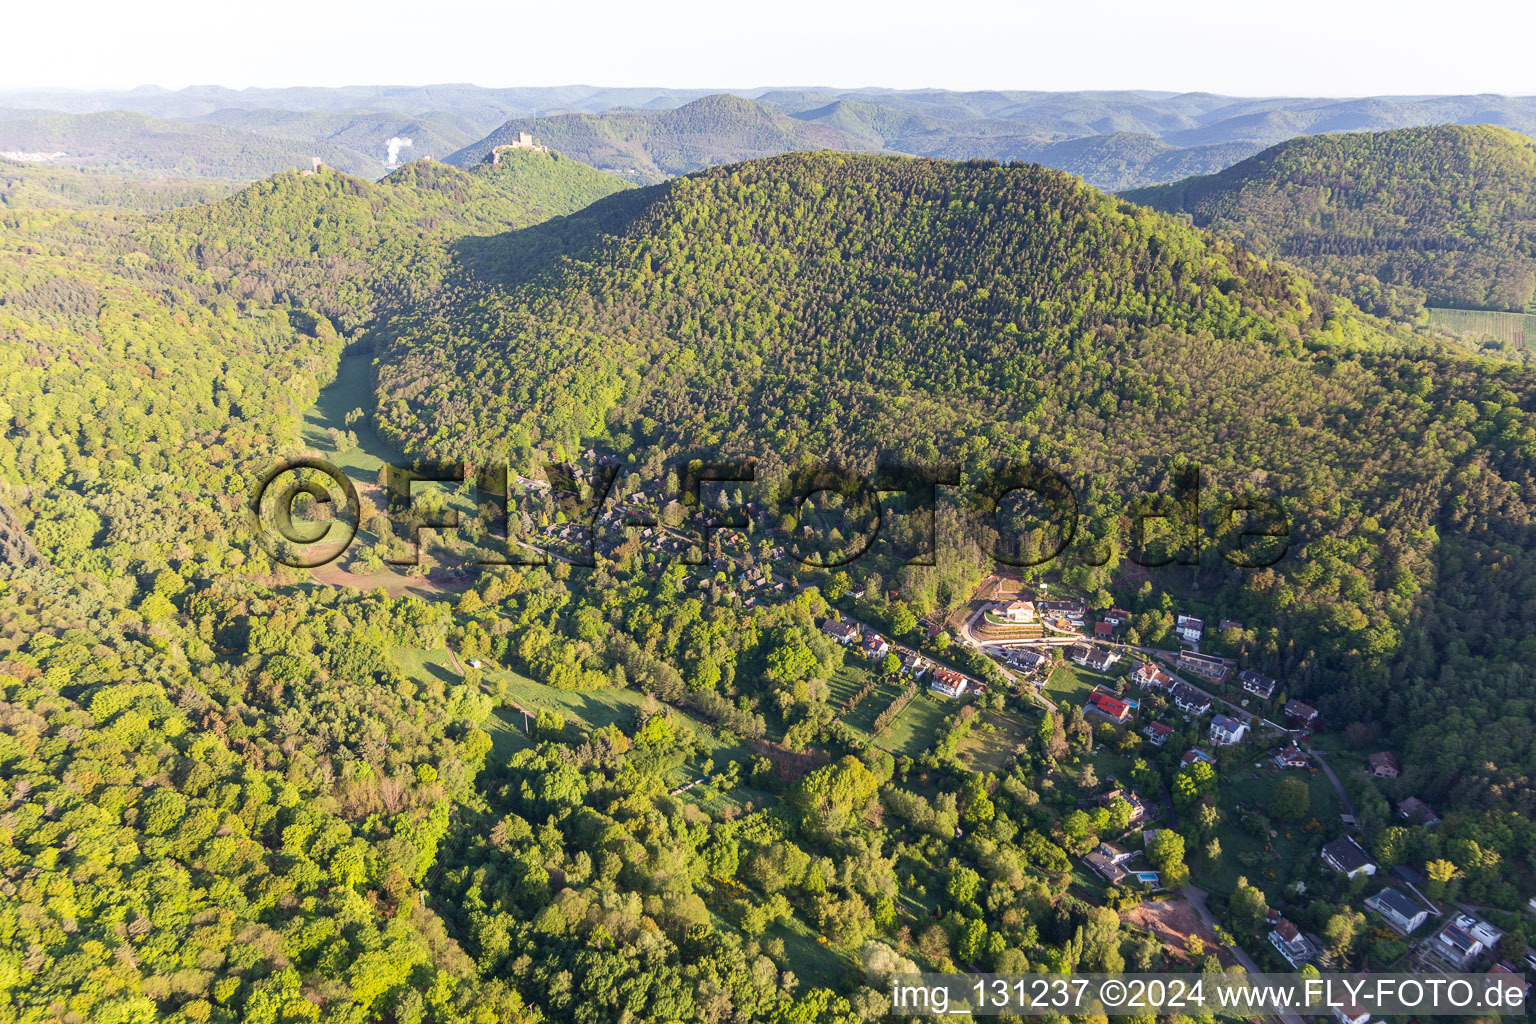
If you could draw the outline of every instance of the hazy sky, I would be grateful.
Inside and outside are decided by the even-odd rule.
[[[839,3],[835,0],[769,0],[752,4],[720,0],[505,2],[386,0],[350,6],[319,0],[264,0],[260,4],[207,0],[13,0],[0,17],[6,52],[0,63],[0,88],[59,86],[87,88],[204,84],[258,86],[462,82],[491,86],[572,84],[744,88],[773,85],[932,87],[960,89],[1149,89],[1239,94],[1340,95],[1491,92],[1536,95],[1536,5],[1526,0],[1298,0],[1258,3],[1248,0],[1096,0],[1053,3],[964,0]]]

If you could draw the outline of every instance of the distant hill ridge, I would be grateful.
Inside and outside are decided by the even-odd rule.
[[[1421,304],[1518,312],[1536,310],[1536,140],[1496,126],[1445,126],[1312,136],[1283,143],[1215,174],[1125,193],[1127,198],[1167,211],[1189,214],[1197,225],[1241,240],[1259,253],[1290,261],[1333,279],[1367,306],[1381,312],[1411,311]]]

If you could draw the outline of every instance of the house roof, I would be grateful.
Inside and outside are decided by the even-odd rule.
[[[1095,624],[1094,629],[1096,635],[1103,636],[1108,636],[1113,634],[1113,626],[1107,622],[1102,621]]]
[[[1159,735],[1167,736],[1172,734],[1173,730],[1170,726],[1159,722],[1153,722],[1147,727],[1147,731]]]
[[[1217,728],[1229,731],[1234,731],[1241,726],[1245,726],[1245,723],[1222,714],[1218,713],[1212,717],[1211,724],[1211,728]]]
[[[1453,923],[1445,926],[1439,934],[1441,939],[1449,945],[1464,953],[1469,953],[1477,946],[1477,940]]]
[[[1307,719],[1314,717],[1319,713],[1314,707],[1298,700],[1294,699],[1287,701],[1284,710],[1286,715]]]
[[[1379,908],[1387,909],[1400,918],[1410,920],[1425,910],[1417,902],[1393,887],[1388,887],[1383,889],[1372,898],[1374,902]]]
[[[1323,853],[1345,873],[1351,873],[1370,864],[1370,858],[1362,848],[1350,837],[1342,837],[1323,846]]]
[[[1368,760],[1373,771],[1382,768],[1388,768],[1396,772],[1399,766],[1397,756],[1390,752],[1378,752],[1370,755]]]
[[[1299,930],[1295,924],[1282,916],[1275,924],[1275,931],[1280,935],[1282,939],[1288,943],[1295,943],[1300,936]]]
[[[1100,710],[1114,717],[1120,717],[1127,713],[1128,708],[1125,702],[1107,694],[1099,692],[1089,694],[1089,701],[1098,706]]]
[[[1399,813],[1406,818],[1412,820],[1417,818],[1426,821],[1430,821],[1436,818],[1434,811],[1428,804],[1416,797],[1410,796],[1399,802],[1398,807]]]

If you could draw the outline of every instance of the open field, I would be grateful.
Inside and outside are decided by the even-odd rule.
[[[920,690],[885,733],[874,741],[877,745],[897,756],[904,754],[915,757],[933,745],[935,735],[944,718],[961,707],[961,701],[945,701],[941,704],[929,699],[924,691]]]

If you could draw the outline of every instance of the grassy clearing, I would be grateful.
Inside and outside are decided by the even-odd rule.
[[[920,691],[901,713],[886,733],[876,739],[878,745],[896,755],[904,754],[915,757],[932,746],[935,735],[944,718],[958,709],[961,701],[945,701],[942,705],[928,698],[925,692]]]
[[[1084,704],[1089,694],[1098,686],[1102,685],[1112,690],[1115,681],[1112,676],[1095,673],[1069,663],[1063,663],[1051,672],[1044,687],[1046,696],[1059,703]]]
[[[1009,711],[998,712],[988,711],[983,714],[980,720],[957,748],[957,755],[975,769],[996,773],[1004,771],[1012,763],[1013,753],[1017,745],[1024,742],[1033,730],[1017,713]]]
[[[1209,890],[1228,894],[1235,890],[1238,877],[1246,876],[1251,883],[1264,889],[1274,900],[1290,878],[1293,865],[1309,855],[1322,826],[1337,821],[1339,810],[1337,795],[1323,772],[1280,771],[1264,759],[1256,759],[1261,767],[1253,767],[1255,761],[1246,761],[1225,773],[1220,786],[1220,807],[1226,817],[1218,832],[1223,854],[1214,864],[1205,864],[1199,856],[1192,857],[1191,870],[1196,883]],[[1241,825],[1241,807],[1262,810],[1269,802],[1281,780],[1290,776],[1308,782],[1311,798],[1309,817],[1298,825],[1272,821],[1271,828],[1279,834],[1267,839],[1254,836]]]
[[[305,412],[301,429],[304,443],[321,451],[325,457],[357,482],[374,483],[379,467],[386,461],[400,461],[399,455],[379,437],[372,425],[374,402],[371,383],[371,358],[365,355],[350,355],[342,358],[335,381],[319,395],[318,401]],[[341,453],[336,453],[325,433],[331,427],[344,431],[349,430],[357,435],[360,447]],[[344,420],[353,409],[362,409],[365,415],[349,427]]]

